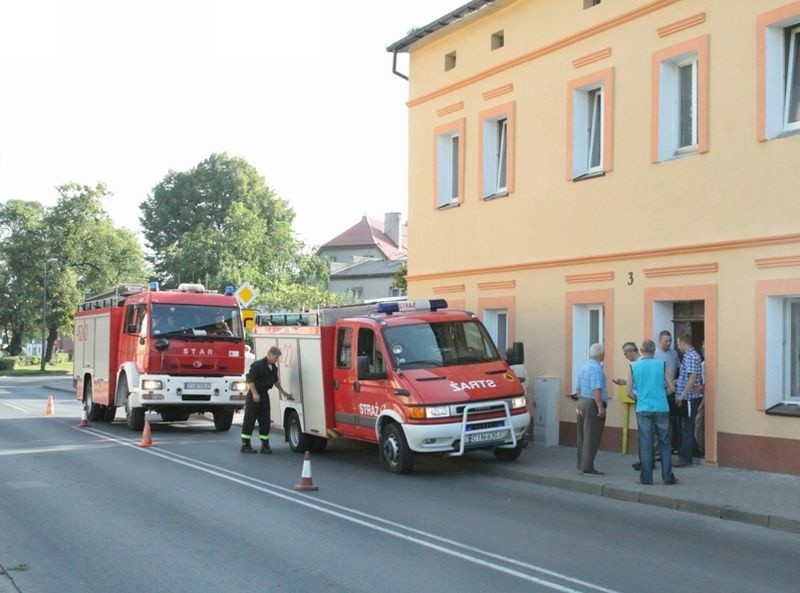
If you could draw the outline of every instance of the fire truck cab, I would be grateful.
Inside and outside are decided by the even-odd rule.
[[[176,290],[160,291],[154,282],[149,289],[141,285],[120,285],[110,292],[86,300],[75,314],[74,382],[77,399],[83,402],[89,421],[113,421],[118,407],[125,407],[128,426],[133,430],[142,430],[147,410],[159,413],[164,421],[186,421],[191,413],[212,412],[216,430],[229,431],[235,411],[243,407],[246,394],[244,378],[244,334],[239,304],[231,289],[224,294],[206,291],[201,284],[183,284]]]

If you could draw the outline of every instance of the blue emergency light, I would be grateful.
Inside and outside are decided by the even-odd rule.
[[[159,291],[159,283],[156,281],[154,281],[149,283],[149,290],[151,291],[155,291],[155,292]]]
[[[230,296],[234,295],[234,287],[229,285],[225,287],[224,293],[226,296]]]
[[[429,300],[406,301],[396,302],[398,301],[377,303],[375,309],[375,313],[383,313],[389,315],[403,311],[436,311],[440,309],[444,309],[448,307],[446,299],[431,299]]]

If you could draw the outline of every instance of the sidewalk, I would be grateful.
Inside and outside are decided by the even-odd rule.
[[[602,450],[597,454],[595,466],[606,475],[594,477],[584,477],[576,471],[576,451],[574,447],[559,446],[547,447],[537,441],[525,448],[518,461],[511,463],[501,463],[487,457],[484,462],[475,464],[482,473],[626,501],[662,507],[791,532],[800,533],[800,506],[796,504],[800,493],[800,476],[716,467],[698,460],[691,466],[673,469],[679,484],[669,486],[661,484],[659,463],[654,470],[654,485],[646,486],[635,483],[640,474],[631,467],[639,457]]]

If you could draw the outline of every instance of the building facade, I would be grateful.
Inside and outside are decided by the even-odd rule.
[[[409,101],[409,229],[408,292],[411,297],[439,296],[479,314],[502,347],[516,340],[525,343],[528,376],[557,378],[562,394],[571,392],[591,342],[605,343],[607,378],[627,376],[621,343],[657,337],[660,331],[691,331],[696,346],[705,350],[706,395],[705,456],[709,463],[800,475],[800,204],[791,181],[800,155],[800,2],[781,0],[475,0],[389,46],[389,53],[408,53]],[[623,437],[625,406],[613,398],[602,447],[619,450]],[[557,403],[560,443],[575,444],[574,405],[562,396]]]

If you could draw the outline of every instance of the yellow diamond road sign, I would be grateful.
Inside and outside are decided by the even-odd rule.
[[[238,299],[242,307],[246,307],[256,298],[258,294],[252,285],[246,282],[239,287],[235,293],[235,295]]]

